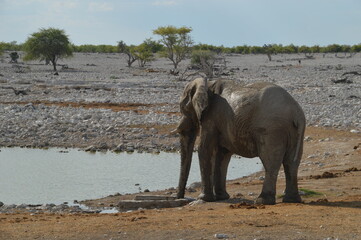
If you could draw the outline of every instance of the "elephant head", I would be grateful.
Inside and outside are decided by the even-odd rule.
[[[181,153],[181,167],[177,198],[183,198],[191,164],[192,157],[194,145],[197,133],[200,128],[200,122],[202,118],[202,113],[206,108],[208,104],[208,93],[207,80],[202,78],[198,78],[187,84],[184,91],[180,101],[180,109],[183,117],[178,126],[176,130],[173,131],[173,133],[180,133]]]

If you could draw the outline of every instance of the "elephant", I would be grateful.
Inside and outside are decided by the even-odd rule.
[[[173,132],[180,134],[181,164],[177,198],[184,198],[186,185],[191,165],[193,151],[197,136],[199,136],[198,153],[201,175],[201,193],[198,198],[207,201],[225,200],[231,198],[226,189],[226,178],[228,165],[232,155],[236,154],[248,158],[260,157],[265,170],[265,175],[261,194],[256,198],[256,203],[272,205],[276,203],[276,183],[279,170],[283,163],[286,180],[286,187],[283,202],[302,202],[298,189],[297,174],[303,150],[303,141],[306,122],[304,112],[300,106],[285,89],[272,83],[260,82],[249,84],[241,84],[231,80],[221,79],[210,81],[203,78],[197,78],[186,85],[180,100],[181,121]]]

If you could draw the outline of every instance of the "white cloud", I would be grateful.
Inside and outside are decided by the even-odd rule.
[[[104,2],[100,3],[96,2],[90,2],[88,6],[88,10],[92,12],[106,12],[114,10],[114,8],[111,4]]]
[[[152,3],[152,5],[159,6],[170,6],[175,5],[178,3],[175,1],[169,0],[166,0],[162,1],[156,1]]]

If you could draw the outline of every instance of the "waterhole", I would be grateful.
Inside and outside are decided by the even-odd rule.
[[[37,204],[52,203],[56,204],[103,197],[117,193],[123,194],[141,192],[147,189],[151,191],[166,189],[177,186],[178,182],[180,162],[180,155],[176,153],[147,154],[143,153],[114,153],[110,152],[93,154],[75,149],[50,149],[46,150],[21,148],[1,148],[0,157],[0,201],[6,204]],[[232,158],[228,170],[227,180],[233,179],[248,175],[261,170],[262,166],[260,159]],[[197,154],[194,154],[188,184],[200,181],[200,175]]]

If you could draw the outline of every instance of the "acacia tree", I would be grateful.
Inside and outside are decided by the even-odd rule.
[[[67,36],[64,31],[59,29],[51,28],[46,29],[42,28],[39,32],[36,32],[31,35],[24,44],[24,49],[26,53],[24,60],[30,60],[37,59],[49,61],[52,63],[55,73],[57,70],[56,65],[59,58],[68,57],[72,56],[72,49],[71,44]]]
[[[182,60],[186,58],[191,51],[191,47],[193,42],[189,34],[193,29],[186,27],[182,27],[178,28],[173,26],[166,26],[164,27],[160,27],[154,30],[153,29],[153,34],[159,35],[161,37],[160,41],[166,48],[165,54],[167,58],[171,60],[174,66],[174,69],[177,69],[178,65]]]

